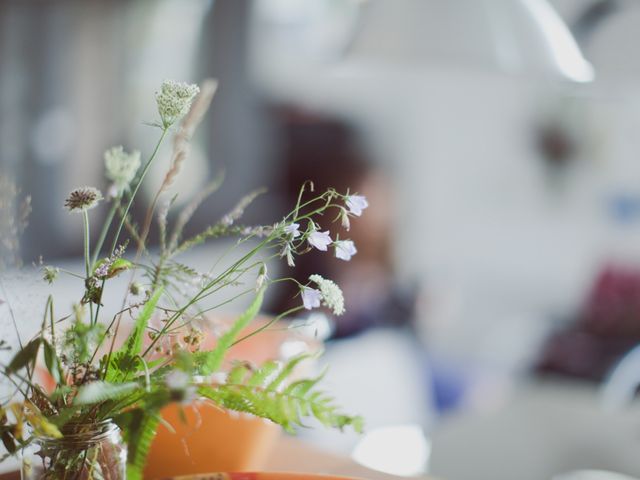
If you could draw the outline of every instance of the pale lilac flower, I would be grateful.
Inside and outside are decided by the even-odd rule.
[[[304,308],[309,310],[320,307],[321,303],[322,296],[320,290],[315,289],[308,287],[303,287],[301,294]]]
[[[334,243],[335,250],[335,254],[336,258],[347,261],[349,261],[353,255],[357,254],[357,250],[355,246],[353,241],[349,240],[341,240]]]
[[[369,206],[368,202],[364,196],[358,195],[351,195],[346,197],[346,204],[348,208],[350,213],[356,216],[361,216],[364,209],[365,209]]]
[[[350,221],[347,210],[343,208],[341,208],[340,219],[341,217],[341,223],[343,228],[348,231],[350,230]]]
[[[315,248],[322,251],[327,251],[328,247],[332,242],[329,231],[322,232],[314,230],[310,234],[307,240],[310,245]]]
[[[300,236],[299,227],[300,225],[297,223],[293,223],[284,227],[284,230],[287,235],[294,239]]]
[[[288,266],[290,267],[294,267],[295,265],[291,246],[288,242],[284,247],[280,255],[282,257],[286,257]]]
[[[109,271],[111,264],[112,263],[107,260],[105,261],[104,261],[98,266],[94,272],[94,276],[98,277],[99,278],[106,278],[109,272]]]
[[[323,304],[332,310],[335,315],[341,315],[345,312],[344,303],[344,296],[339,286],[332,281],[324,278],[320,275],[314,274],[309,277],[309,280],[315,283],[319,287]]]

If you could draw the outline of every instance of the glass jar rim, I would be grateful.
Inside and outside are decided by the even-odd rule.
[[[106,419],[96,422],[71,422],[64,425],[61,429],[63,436],[58,438],[44,436],[35,438],[35,441],[41,444],[54,445],[90,444],[99,442],[107,438],[120,431],[118,425],[111,419]]]

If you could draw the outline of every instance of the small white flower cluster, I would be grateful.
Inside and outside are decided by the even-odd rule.
[[[136,150],[130,153],[125,152],[122,146],[117,146],[109,149],[104,153],[104,157],[106,173],[107,178],[113,182],[109,190],[109,196],[113,198],[119,197],[122,193],[128,189],[136,174],[141,164],[141,159],[140,152]]]
[[[345,311],[343,294],[339,286],[331,280],[326,279],[319,275],[315,274],[309,277],[309,280],[313,282],[318,286],[319,290],[307,286],[303,287],[301,292],[304,308],[309,309],[320,307],[321,304],[329,308],[336,315],[342,315]]]
[[[165,128],[169,127],[188,112],[191,106],[193,100],[200,90],[198,86],[194,84],[190,84],[169,80],[165,80],[161,86],[160,92],[156,93],[156,99],[159,113]]]

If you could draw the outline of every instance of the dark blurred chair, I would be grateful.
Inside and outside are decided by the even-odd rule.
[[[624,354],[640,343],[640,270],[616,265],[607,265],[596,278],[587,299],[576,320],[570,327],[555,333],[549,340],[543,352],[537,371],[545,373],[554,373],[592,380],[601,381]]]

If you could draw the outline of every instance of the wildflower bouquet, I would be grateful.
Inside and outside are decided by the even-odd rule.
[[[159,121],[150,125],[159,130],[159,139],[149,158],[143,162],[139,152],[126,153],[122,147],[110,148],[104,155],[106,174],[110,186],[104,195],[94,187],[76,188],[63,203],[67,210],[80,215],[84,228],[84,272],[72,272],[48,266],[43,268],[45,281],[52,282],[62,273],[78,278],[78,302],[62,315],[49,296],[40,330],[36,337],[22,343],[2,372],[19,393],[0,406],[0,437],[9,455],[31,446],[37,460],[23,466],[23,478],[140,479],[148,450],[161,419],[160,410],[169,403],[205,399],[223,408],[244,412],[271,420],[291,431],[309,416],[330,427],[361,429],[361,419],[341,413],[331,397],[316,388],[321,377],[291,380],[292,371],[309,356],[299,355],[285,362],[269,361],[256,367],[242,361],[222,370],[228,348],[269,327],[273,322],[304,309],[327,307],[337,316],[345,312],[342,292],[334,282],[314,274],[304,285],[291,278],[272,278],[267,271],[267,262],[281,258],[293,267],[296,257],[314,249],[325,251],[332,247],[339,259],[348,260],[357,252],[352,240],[332,239],[330,232],[319,229],[317,217],[329,213],[348,230],[351,217],[360,216],[367,205],[365,197],[340,193],[331,189],[316,195],[310,183],[303,185],[293,211],[272,225],[247,226],[238,223],[246,207],[262,192],[256,190],[240,200],[235,208],[195,236],[184,238],[183,229],[201,203],[221,185],[220,176],[173,215],[174,198],[164,199],[188,154],[190,139],[209,106],[216,84],[208,80],[201,86],[166,81],[156,95]],[[132,220],[132,206],[165,137],[174,133],[172,162],[140,225]],[[251,330],[251,323],[260,310],[267,287],[284,280],[298,284],[300,305]],[[208,312],[243,295],[252,296],[249,306],[216,340],[215,348],[201,348],[204,335],[201,326]],[[180,254],[208,240],[223,237],[236,237],[235,247],[216,260],[215,265],[205,274],[180,262]],[[104,316],[103,294],[114,277],[130,275],[123,303],[115,315]],[[103,227],[95,243],[90,241],[91,210],[109,203]],[[147,249],[147,237],[156,222],[160,246],[156,253]],[[126,314],[134,319],[124,341],[117,340]],[[213,306],[203,306],[206,298],[227,293],[228,298]],[[121,434],[128,449],[117,439],[106,444],[103,439]],[[50,381],[41,381],[43,370]]]

